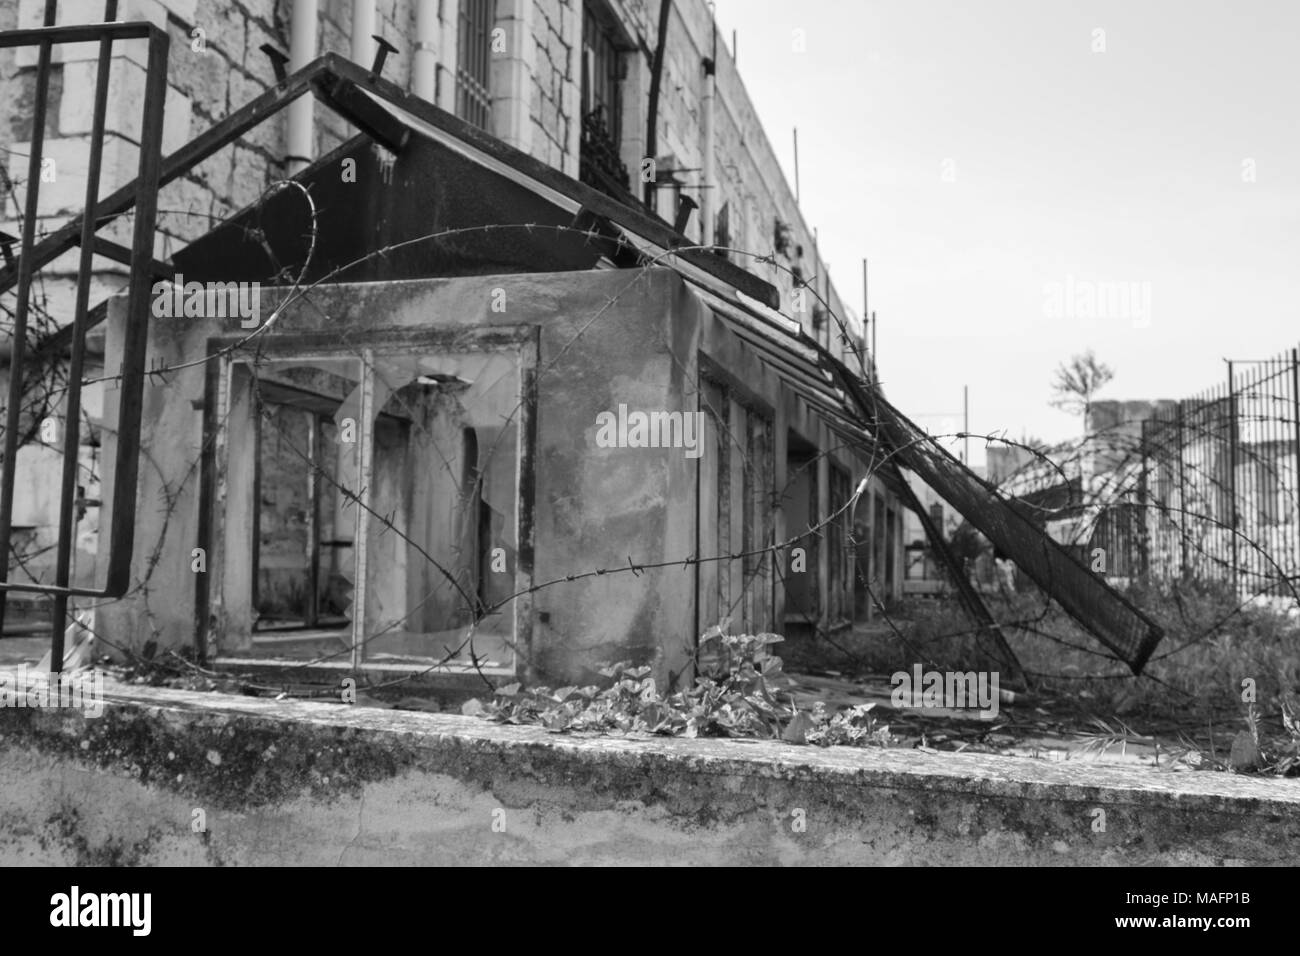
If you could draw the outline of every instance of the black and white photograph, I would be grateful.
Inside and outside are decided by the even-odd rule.
[[[1031,910],[1050,898],[1039,868],[1100,874],[1057,886],[1078,908],[1070,924],[1112,938],[1156,928],[1225,936],[1265,925],[1253,885],[1223,872],[1300,863],[1300,3],[1276,0],[0,0],[0,863],[40,882],[21,919],[40,930],[105,929],[102,938],[169,937],[166,867],[247,872],[262,896],[291,881],[318,908],[342,888],[314,867],[909,867],[1016,870],[1000,905]],[[212,873],[192,891],[226,899],[243,884]]]

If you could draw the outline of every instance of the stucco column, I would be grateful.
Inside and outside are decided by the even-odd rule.
[[[442,25],[438,18],[439,0],[417,0],[416,17],[416,40],[413,54],[410,85],[411,92],[430,103],[435,101],[437,86],[438,53],[441,40]]]
[[[314,156],[314,96],[304,93],[288,105],[287,156],[287,170],[291,176],[309,165]],[[289,69],[292,72],[300,69],[316,57],[319,12],[316,0],[294,0],[291,20],[291,39]]]
[[[437,91],[436,105],[448,112],[455,113],[456,105],[456,72],[458,61],[459,0],[442,0],[442,20],[440,26],[440,36],[437,44],[440,51],[438,67],[441,71],[440,81],[436,81]]]
[[[577,178],[579,174],[579,159],[581,135],[581,68],[583,28],[582,0],[572,0],[571,5],[561,7],[563,39],[569,51],[568,71],[561,98],[562,112],[569,120],[563,170],[569,176]]]

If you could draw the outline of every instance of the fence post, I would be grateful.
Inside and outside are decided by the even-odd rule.
[[[1180,554],[1180,580],[1187,578],[1189,573],[1187,549],[1187,497],[1185,467],[1185,451],[1186,445],[1184,407],[1183,401],[1179,400],[1176,407],[1177,427],[1177,439],[1176,446],[1178,458],[1178,512],[1175,526],[1179,531]]]
[[[1236,472],[1238,445],[1238,423],[1236,393],[1234,387],[1234,362],[1228,359],[1228,380],[1229,448],[1229,491],[1228,495],[1232,565],[1232,583],[1234,595],[1239,594],[1239,568],[1237,479]]]
[[[1292,396],[1295,431],[1295,447],[1296,467],[1294,478],[1294,487],[1296,502],[1296,525],[1294,534],[1297,550],[1297,560],[1292,577],[1300,576],[1300,349],[1293,348],[1290,353],[1292,378]]]
[[[1141,469],[1139,475],[1138,500],[1138,517],[1139,525],[1137,546],[1138,550],[1138,573],[1141,584],[1146,585],[1149,581],[1149,524],[1150,508],[1148,420],[1144,419],[1140,424],[1140,441]],[[1133,525],[1129,520],[1127,530],[1132,531]]]

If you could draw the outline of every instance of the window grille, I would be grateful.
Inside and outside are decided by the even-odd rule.
[[[456,114],[462,119],[485,130],[489,128],[491,117],[490,77],[491,35],[495,19],[495,0],[460,0],[459,9],[458,55],[456,67]]]
[[[622,119],[621,85],[622,73],[622,56],[615,33],[588,5],[584,11],[582,71],[582,113],[580,147],[580,180],[609,194],[621,196],[629,191],[629,176],[620,155]]]

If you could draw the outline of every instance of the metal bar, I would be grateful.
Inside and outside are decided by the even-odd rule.
[[[256,632],[260,601],[260,559],[261,537],[263,457],[263,440],[267,425],[268,406],[264,403],[258,385],[257,366],[250,364],[250,370],[251,444],[253,449],[251,519],[253,530],[249,557],[251,576],[249,604],[252,612],[253,628]]]
[[[0,32],[0,49],[48,43],[60,44],[98,41],[106,35],[112,39],[118,40],[147,38],[154,32],[159,32],[154,25],[146,21],[106,22],[94,24],[21,29]],[[48,25],[53,20],[46,20]]]
[[[37,364],[49,357],[60,353],[70,348],[72,335],[72,325],[64,325],[38,342],[30,351],[28,361],[33,364]],[[85,327],[87,332],[99,325],[106,319],[109,299],[105,299],[89,310]]]
[[[215,474],[215,467],[219,395],[222,369],[220,362],[210,361],[205,366],[202,412],[203,453],[200,459],[196,546],[201,549],[205,559],[203,573],[195,573],[194,631],[196,659],[200,666],[207,666],[209,616],[212,603],[206,568],[210,561],[215,568],[212,520]],[[215,352],[211,343],[208,349],[209,357]]]
[[[1246,552],[1253,589],[1262,587],[1267,594],[1268,585],[1263,582],[1269,576],[1263,560],[1269,548],[1265,475],[1268,451],[1268,421],[1261,395],[1267,380],[1263,373],[1269,366],[1257,366],[1252,370],[1254,381],[1249,394],[1248,414],[1250,423],[1247,439],[1250,467],[1249,471],[1250,505],[1246,515],[1246,535],[1257,545]]]
[[[995,621],[943,538],[942,531],[934,523],[901,472],[900,463],[904,461],[902,448],[894,441],[887,439],[881,443],[888,453],[883,467],[895,478],[902,503],[917,515],[935,551],[948,571],[959,598],[972,622],[981,633],[986,633],[993,639],[997,655],[1009,669],[1013,677],[1028,686],[1028,677]],[[878,438],[884,438],[879,427],[879,396],[875,391],[868,392],[862,381],[854,376],[850,369],[828,352],[823,352],[823,358],[857,407],[864,421],[872,424]],[[931,488],[939,490],[932,482]]]
[[[304,625],[309,628],[317,625],[319,618],[320,538],[320,493],[319,460],[321,453],[319,430],[321,426],[316,412],[306,410],[307,424],[307,454],[308,460],[307,515],[308,519],[307,538],[307,549],[309,586],[304,613]]]
[[[1295,472],[1291,473],[1291,484],[1287,482],[1288,473],[1287,450],[1291,440],[1287,417],[1288,399],[1292,384],[1292,374],[1296,370],[1289,353],[1282,353],[1278,360],[1279,394],[1277,400],[1277,448],[1276,465],[1279,476],[1279,486],[1276,502],[1277,522],[1280,526],[1279,547],[1284,577],[1294,571],[1300,573],[1300,440],[1296,440]],[[1290,493],[1293,489],[1296,497],[1294,519],[1288,518]],[[1287,583],[1284,579],[1280,593],[1285,594]],[[1296,414],[1296,427],[1300,429],[1300,414]]]
[[[128,266],[133,262],[133,254],[129,248],[102,237],[94,236],[92,242],[94,254]],[[171,278],[175,272],[174,267],[157,259],[151,259],[150,270],[153,276],[159,278]]]
[[[148,339],[149,301],[153,281],[148,269],[134,268],[128,285],[126,327],[123,343],[123,362],[118,428],[118,459],[116,463],[111,530],[112,552],[104,591],[110,596],[122,596],[129,587],[134,536],[141,422],[143,407],[144,363]],[[161,186],[161,149],[166,92],[169,37],[159,30],[149,46],[137,178],[134,184],[136,193],[132,246],[134,254],[152,259],[158,192]]]
[[[1287,568],[1288,564],[1287,529],[1283,523],[1284,508],[1283,499],[1287,486],[1283,462],[1286,455],[1286,412],[1277,410],[1286,408],[1287,369],[1281,354],[1273,359],[1273,377],[1280,394],[1270,396],[1270,409],[1269,442],[1270,466],[1274,472],[1273,498],[1269,503],[1269,513],[1270,527],[1277,528],[1277,553],[1272,556],[1279,566],[1278,597],[1283,597],[1287,592]]]
[[[1268,394],[1269,402],[1261,407],[1261,413],[1264,417],[1264,462],[1260,470],[1260,502],[1257,511],[1263,532],[1267,536],[1269,557],[1285,560],[1275,547],[1276,501],[1280,476],[1277,472],[1278,459],[1277,450],[1278,429],[1277,417],[1273,412],[1272,395]],[[1267,366],[1268,374],[1266,380],[1271,391],[1280,371],[1278,361],[1275,357],[1270,359]],[[1262,574],[1270,579],[1275,575],[1260,556],[1259,561]],[[1281,597],[1282,592],[1280,586],[1276,588],[1270,582],[1267,592]],[[1284,570],[1286,564],[1278,562]]]
[[[652,161],[656,160],[658,120],[658,106],[670,12],[672,4],[670,0],[660,0],[656,45],[652,56],[651,79],[648,101],[646,137],[645,139],[647,155]],[[643,191],[643,201],[647,209],[653,210],[655,182],[646,182]]]
[[[47,36],[40,39],[33,117],[20,256],[17,266],[18,287],[11,346],[9,387],[3,448],[3,462],[0,468],[0,584],[7,584],[12,535],[13,497],[24,385],[23,367],[31,286],[34,270],[32,254],[39,210],[39,188],[53,40]],[[55,21],[57,0],[45,0],[44,21],[47,26]],[[5,589],[0,586],[0,632],[3,628],[6,606]]]
[[[824,356],[875,430],[890,459],[909,468],[952,505],[1084,627],[1122,659],[1138,675],[1164,634],[1158,625],[1034,524],[1018,509],[1004,499],[873,390],[869,396],[845,365],[832,357]]]
[[[917,515],[931,545],[957,591],[960,602],[980,634],[986,634],[993,639],[995,650],[994,657],[999,658],[1008,669],[1012,677],[1028,686],[1028,678],[1023,668],[982,599],[971,583],[965,569],[959,563],[926,509],[917,498],[911,486],[902,475],[896,459],[891,457],[887,466],[896,475],[903,490],[902,503]]]
[[[411,133],[410,127],[400,122],[391,114],[379,107],[351,81],[326,76],[320,79],[313,87],[319,99],[336,112],[349,118],[360,131],[392,152],[400,152],[409,140]]]
[[[353,493],[357,512],[354,535],[354,567],[351,663],[354,668],[359,668],[363,662],[368,585],[367,581],[370,519],[374,424],[376,416],[374,405],[375,370],[373,349],[364,349],[362,355],[360,401],[356,437],[357,487]]]
[[[1178,542],[1179,574],[1180,578],[1187,578],[1187,511],[1187,480],[1186,453],[1187,441],[1183,411],[1183,401],[1178,401],[1178,518],[1177,522]]]
[[[515,645],[512,649],[512,666],[517,672],[520,656],[524,657],[526,679],[537,680],[534,638],[534,599],[532,588],[534,580],[536,549],[535,523],[537,476],[537,449],[538,439],[537,416],[538,395],[536,366],[540,347],[540,327],[534,326],[530,338],[519,347],[519,401],[520,417],[516,441],[517,458],[516,479],[517,504],[515,590],[516,590],[514,628]]]
[[[1296,548],[1296,560],[1295,573],[1300,576],[1300,349],[1291,349],[1290,356],[1292,413],[1294,417],[1295,462],[1294,482],[1295,502],[1295,518],[1293,530]]]
[[[81,393],[85,354],[85,331],[93,266],[95,222],[87,216],[82,222],[80,257],[74,311],[71,355],[68,370],[68,384],[65,398],[63,464],[60,488],[59,527],[55,568],[55,585],[61,589],[70,585],[70,566],[75,527],[74,510],[79,468]],[[113,41],[110,35],[101,35],[99,47],[84,209],[93,209],[97,203],[101,173]],[[50,674],[61,673],[64,653],[64,631],[68,605],[68,594],[55,595],[52,619]],[[117,0],[108,0],[104,18],[111,21],[116,15]]]
[[[1139,526],[1137,546],[1138,556],[1138,572],[1143,583],[1147,582],[1149,575],[1149,543],[1147,535],[1147,516],[1150,503],[1149,474],[1149,463],[1150,459],[1147,429],[1147,422],[1143,421],[1140,427],[1140,444],[1141,468],[1139,474],[1138,499],[1138,509]],[[1131,535],[1133,530],[1133,521],[1126,520],[1124,526],[1126,535]],[[1132,542],[1126,548],[1132,555]]]
[[[1228,368],[1227,389],[1227,402],[1229,455],[1228,492],[1227,498],[1229,508],[1232,585],[1235,593],[1239,590],[1240,578],[1238,539],[1239,510],[1236,468],[1239,448],[1237,395],[1234,386],[1234,363],[1230,359],[1227,363]]]

